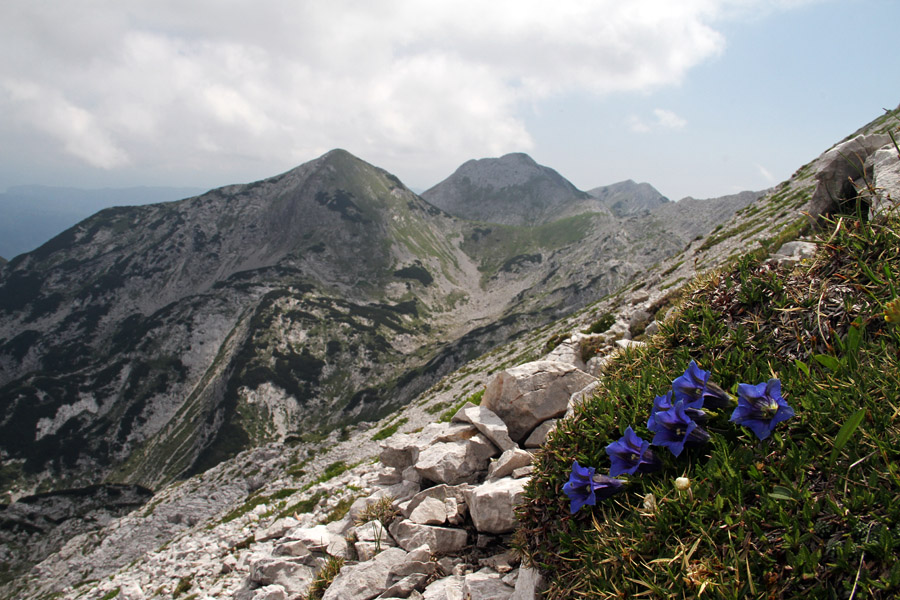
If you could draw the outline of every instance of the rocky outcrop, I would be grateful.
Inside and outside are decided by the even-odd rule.
[[[854,213],[853,207],[847,205],[859,196],[859,190],[865,189],[868,183],[873,181],[871,167],[867,169],[867,161],[872,154],[890,142],[890,137],[885,134],[859,135],[840,144],[823,154],[817,162],[816,179],[816,186],[810,199],[808,212],[811,220],[838,212]]]

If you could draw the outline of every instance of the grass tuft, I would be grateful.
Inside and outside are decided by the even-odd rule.
[[[307,598],[307,600],[321,600],[321,599],[339,572],[345,561],[343,558],[333,556],[328,558],[327,562],[311,584]]]

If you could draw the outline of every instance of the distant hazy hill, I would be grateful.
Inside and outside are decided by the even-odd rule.
[[[91,189],[39,186],[19,186],[10,188],[4,193],[0,193],[0,255],[9,259],[34,249],[71,226],[102,209],[114,206],[128,206],[171,201],[196,195],[206,190],[194,188],[146,187]]]

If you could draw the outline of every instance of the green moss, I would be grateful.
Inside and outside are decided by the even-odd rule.
[[[687,293],[678,319],[661,325],[661,334],[641,352],[620,357],[609,365],[595,397],[579,407],[573,419],[563,420],[536,460],[536,471],[528,487],[517,545],[550,576],[549,600],[578,597],[741,598],[850,598],[893,598],[900,594],[900,568],[895,557],[900,548],[900,432],[894,399],[900,397],[900,329],[884,321],[884,306],[900,291],[900,237],[897,220],[868,226],[845,219],[827,238],[817,259],[804,269],[778,268],[762,263],[758,255],[745,256],[729,268],[705,278]],[[711,442],[674,457],[661,450],[665,466],[657,473],[628,478],[627,492],[570,516],[563,491],[573,459],[604,472],[609,463],[603,448],[631,426],[645,439],[653,438],[645,426],[652,399],[664,392],[692,359],[711,372],[711,379],[733,393],[738,383],[757,383],[776,376],[797,416],[779,425],[771,438],[760,442],[749,431],[728,423],[729,410],[710,419]],[[675,491],[671,482],[681,475],[693,481],[690,493]]]
[[[114,589],[102,596],[100,600],[111,600],[119,595],[120,591],[120,588],[116,588]]]

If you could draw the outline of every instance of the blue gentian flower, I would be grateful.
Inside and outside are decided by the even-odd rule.
[[[683,374],[672,382],[675,400],[683,400],[687,408],[698,408],[706,407],[710,409],[723,408],[733,404],[728,394],[717,385],[709,380],[710,372],[700,369],[696,362],[692,360]],[[699,407],[695,404],[699,400]]]
[[[679,399],[671,409],[653,413],[648,422],[648,429],[656,435],[652,441],[653,445],[668,447],[675,456],[679,456],[686,443],[702,443],[709,440],[709,434],[692,419],[686,412],[684,402]]]
[[[596,476],[594,467],[581,467],[576,459],[573,463],[569,481],[563,486],[563,490],[570,499],[570,513],[574,514],[584,505],[595,505],[598,498],[603,499],[612,495],[619,491],[623,483],[621,480],[600,475]]]
[[[699,423],[705,423],[708,418],[706,412],[702,410],[703,404],[703,397],[696,399],[680,399],[676,398],[676,401],[681,400],[684,404],[686,414],[692,419]],[[648,421],[648,429],[653,419],[653,415],[658,412],[662,412],[670,410],[674,407],[673,400],[673,390],[671,389],[663,396],[659,396],[655,397],[650,418]]]
[[[738,384],[738,405],[732,414],[730,421],[749,428],[760,440],[765,439],[771,434],[777,424],[794,416],[794,411],[781,396],[781,382],[777,379],[771,379],[767,382],[756,385],[744,384]]]
[[[658,460],[649,447],[650,442],[642,440],[629,425],[624,436],[617,441],[610,444],[605,449],[611,460],[610,476],[615,477],[623,473],[632,475],[639,471],[644,472],[652,471],[660,466]]]

